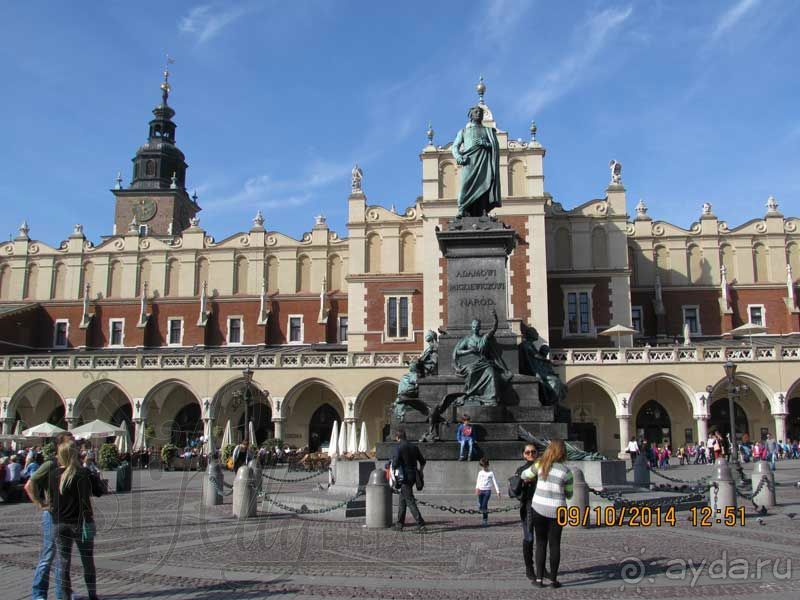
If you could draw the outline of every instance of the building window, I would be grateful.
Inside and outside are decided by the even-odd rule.
[[[632,306],[631,311],[631,327],[637,331],[641,335],[643,334],[642,315],[642,306]]]
[[[303,319],[302,315],[290,315],[288,321],[289,343],[303,343],[304,334],[303,329]]]
[[[765,309],[764,305],[748,305],[748,315],[750,324],[759,326],[766,327],[766,320]]]
[[[145,238],[148,234],[148,225],[139,225],[138,227],[139,235]]]
[[[408,339],[410,336],[410,300],[408,296],[389,296],[386,302],[386,334],[388,339]]]
[[[688,325],[690,334],[701,334],[701,329],[699,317],[699,306],[682,306],[683,316],[683,322]]]
[[[338,340],[340,343],[347,342],[348,338],[348,316],[339,316],[338,321]]]
[[[564,300],[565,318],[563,331],[565,336],[584,336],[591,337],[595,336],[595,331],[592,313],[592,287],[574,286],[562,286],[564,293]]]
[[[65,319],[59,319],[55,321],[53,344],[53,348],[67,348],[68,344],[68,335],[69,321]]]
[[[170,318],[168,321],[168,345],[173,346],[178,346],[182,345],[183,325],[183,318]]]
[[[109,319],[109,346],[115,347],[118,346],[122,346],[124,342],[124,327],[125,319]]]
[[[242,344],[243,334],[243,325],[242,318],[238,316],[228,318],[228,328],[227,345],[238,345]]]

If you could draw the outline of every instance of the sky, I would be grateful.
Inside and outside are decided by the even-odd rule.
[[[119,170],[128,185],[135,151],[145,140],[152,108],[158,103],[165,54],[172,56],[170,105],[176,110],[177,142],[188,161],[187,188],[199,195],[201,227],[218,239],[249,229],[256,210],[262,209],[268,229],[299,238],[323,213],[332,229],[345,236],[351,167],[361,165],[368,203],[405,209],[421,194],[421,153],[429,120],[438,145],[451,142],[477,98],[474,85],[482,74],[487,87],[485,99],[498,125],[513,138],[528,138],[531,119],[537,121],[538,139],[545,148],[545,189],[567,209],[604,195],[611,158],[622,163],[630,214],[642,198],[651,216],[686,228],[699,217],[704,201],[731,227],[764,215],[767,196],[774,195],[785,215],[799,216],[800,88],[797,66],[800,53],[800,4],[792,0],[743,0],[691,2],[646,2],[489,0],[468,2],[267,1],[183,2],[120,1],[72,3],[54,1],[1,3],[0,11],[0,63],[4,84],[0,104],[5,142],[0,147],[0,236],[16,235],[19,222],[28,219],[32,238],[57,246],[78,222],[92,241],[111,233],[114,214],[113,184]]]

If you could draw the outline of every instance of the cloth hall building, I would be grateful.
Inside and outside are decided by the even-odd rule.
[[[348,204],[347,232],[332,232],[321,215],[309,221],[310,231],[297,240],[271,229],[260,210],[246,230],[217,241],[200,223],[198,199],[186,193],[186,158],[176,144],[176,126],[165,79],[161,103],[153,111],[147,141],[135,154],[130,184],[118,178],[113,228],[94,245],[77,224],[64,242],[52,244],[34,239],[24,222],[16,238],[0,245],[0,415],[4,433],[46,421],[73,427],[96,418],[136,427],[152,426],[152,444],[184,443],[187,435],[214,434],[229,420],[240,433],[244,428],[243,369],[252,368],[254,397],[249,410],[259,443],[275,436],[296,447],[327,441],[333,420],[365,422],[373,445],[383,435],[405,363],[422,351],[424,333],[445,323],[446,277],[435,234],[437,226],[455,214],[458,168],[448,145],[427,144],[421,151],[421,195],[400,213],[369,202],[356,168]],[[523,324],[536,327],[568,389],[574,436],[609,456],[619,453],[634,434],[678,445],[706,438],[710,429],[728,430],[728,388],[722,365],[729,358],[738,364],[737,379],[747,387],[736,399],[736,428],[757,439],[768,431],[780,439],[800,437],[800,311],[796,294],[800,269],[800,220],[782,215],[774,198],[753,219],[737,225],[719,221],[707,203],[688,230],[653,218],[641,201],[630,211],[619,167],[597,198],[566,208],[544,190],[545,149],[536,139],[534,125],[526,142],[502,130],[481,98],[486,124],[498,128],[502,206],[493,213],[517,232],[518,242],[508,261],[508,313],[518,333]],[[742,338],[724,334],[746,323],[765,326],[766,334]],[[611,338],[598,334],[617,323],[638,332]]]

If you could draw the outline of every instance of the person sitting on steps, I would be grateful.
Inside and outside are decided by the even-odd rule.
[[[472,460],[473,456],[474,437],[472,425],[471,425],[469,416],[465,414],[462,417],[462,423],[457,427],[456,438],[460,445],[459,461]],[[465,458],[465,447],[467,447],[468,451]]]

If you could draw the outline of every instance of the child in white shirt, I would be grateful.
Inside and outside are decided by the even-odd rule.
[[[482,526],[488,526],[488,503],[491,496],[492,485],[494,487],[500,499],[501,493],[493,471],[489,471],[489,463],[488,458],[484,457],[480,459],[479,463],[482,468],[478,474],[476,482],[476,493],[478,497],[478,508],[482,515]]]

